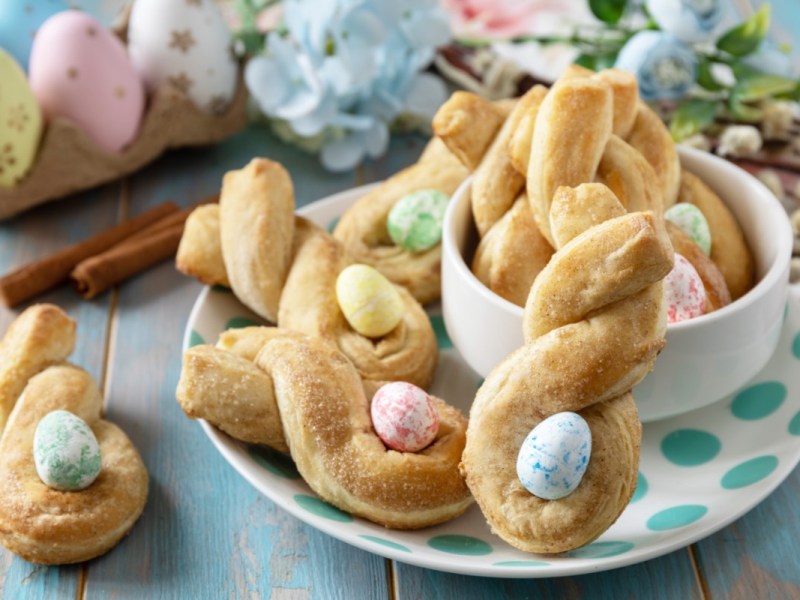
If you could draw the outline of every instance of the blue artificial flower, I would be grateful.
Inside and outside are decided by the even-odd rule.
[[[642,31],[635,34],[622,48],[617,58],[615,66],[634,73],[637,77],[641,96],[645,100],[676,99],[685,95],[694,83],[696,74],[696,57],[691,49],[669,33],[658,31]]]
[[[331,170],[345,170],[355,166],[366,157],[377,157],[384,153],[388,144],[389,126],[399,115],[410,112],[429,119],[445,98],[444,84],[437,78],[419,72],[431,62],[437,47],[450,41],[447,13],[429,0],[284,0],[284,21],[288,36],[275,32],[268,34],[265,54],[251,60],[244,72],[247,86],[262,111],[269,117],[284,120],[297,135],[304,137],[322,134],[321,160]]]
[[[723,18],[726,8],[726,3],[721,0],[646,0],[646,7],[661,29],[672,34],[682,41],[692,43],[711,39],[714,31]]]

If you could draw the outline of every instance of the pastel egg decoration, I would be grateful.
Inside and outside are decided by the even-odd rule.
[[[41,24],[51,16],[69,8],[63,0],[0,0],[0,46],[11,54],[23,69],[27,71],[33,40]]]
[[[371,407],[371,419],[376,433],[388,448],[403,452],[416,452],[425,448],[433,442],[439,429],[439,415],[431,397],[422,389],[412,384],[404,382],[394,382],[383,385],[373,396]]]
[[[140,79],[128,58],[126,48],[118,38],[91,16],[75,11],[66,11],[54,15],[42,25],[34,41],[30,62],[29,77],[31,87],[48,121],[60,116],[70,120],[100,147],[109,152],[118,152],[136,138],[145,103],[144,89]]]
[[[520,448],[516,465],[518,478],[524,487],[535,496],[548,500],[555,500],[568,496],[578,487],[590,462],[592,441],[591,431],[587,423],[579,414],[571,412],[560,412],[544,419],[527,435]]]
[[[667,306],[667,319],[670,324],[676,323],[703,315],[706,308],[706,294],[703,282],[693,265],[679,253],[675,253],[673,270],[664,278],[665,299]]]
[[[84,489],[91,485],[100,473],[102,462],[100,447],[92,430],[83,419],[66,410],[55,410],[43,417],[37,426],[34,434],[33,449],[35,467],[42,482],[49,487],[63,491],[76,491]]]
[[[218,8],[212,0],[135,0],[131,11],[128,28],[128,47],[132,62],[150,91],[168,83],[185,93],[197,107],[213,114],[219,114],[225,111],[233,98],[237,84],[237,65],[231,51],[231,34]]]
[[[689,203],[677,203],[664,212],[664,217],[672,222],[676,225],[700,247],[706,255],[710,255],[711,251],[711,233],[707,219],[699,208]]]
[[[424,189],[409,194],[400,199],[391,210],[387,218],[387,229],[390,237],[396,245],[414,252],[422,252],[438,244],[441,240],[444,217],[449,200],[449,196],[435,189]]]
[[[43,121],[40,109],[22,70],[12,56],[0,49],[0,187],[12,187],[25,175],[35,160],[42,131]]]
[[[339,306],[345,318],[352,328],[363,336],[375,338],[385,335],[394,329],[401,321],[405,313],[405,307],[398,291],[388,279],[373,267],[362,264],[355,264],[347,267],[337,276],[336,295]]]

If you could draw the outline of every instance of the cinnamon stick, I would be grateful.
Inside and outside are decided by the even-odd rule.
[[[169,215],[178,211],[178,207],[173,202],[166,202],[150,209],[139,215],[88,239],[63,249],[48,257],[22,267],[0,278],[0,299],[8,307],[12,307],[65,281],[77,264],[91,256],[97,255],[139,231]]]
[[[218,197],[212,197],[193,206],[168,215],[102,253],[88,258],[80,263],[71,271],[70,278],[74,288],[86,299],[90,299],[105,291],[114,285],[170,257],[175,255],[182,235],[186,219],[198,205],[216,201]]]

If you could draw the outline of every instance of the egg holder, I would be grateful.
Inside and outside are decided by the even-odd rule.
[[[39,204],[92,188],[135,172],[169,149],[213,144],[243,129],[247,121],[247,92],[240,72],[236,91],[226,111],[221,114],[213,115],[197,107],[185,93],[170,83],[164,84],[148,95],[147,106],[136,139],[120,152],[110,152],[100,147],[69,119],[57,117],[47,122],[35,161],[24,178],[11,188],[0,187],[0,220],[6,219]],[[125,43],[129,11],[125,11],[112,29]]]

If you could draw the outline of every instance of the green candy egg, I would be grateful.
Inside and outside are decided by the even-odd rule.
[[[81,490],[92,484],[100,472],[102,462],[100,448],[94,433],[85,421],[67,410],[56,410],[47,414],[38,424],[34,435],[33,448],[34,460],[37,472],[43,483],[51,488],[63,491],[74,491]]]
[[[387,229],[391,238],[396,245],[413,252],[419,252],[429,249],[440,242],[442,235],[442,228],[449,196],[435,189],[425,189],[408,194],[399,200],[390,211],[387,221]]]
[[[711,235],[709,226],[707,221],[700,209],[689,203],[677,203],[670,208],[664,213],[664,217],[675,224],[687,235],[694,240],[706,255],[710,255],[711,249]]]

